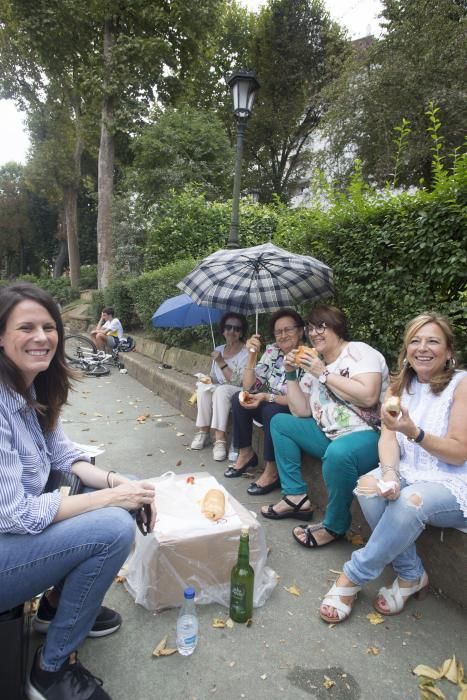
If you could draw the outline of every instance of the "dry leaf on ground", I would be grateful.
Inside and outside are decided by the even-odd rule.
[[[223,629],[225,626],[225,620],[220,618],[213,618],[212,623],[212,627],[215,628]]]
[[[284,589],[291,594],[296,596],[300,596],[301,594],[301,592],[299,588],[294,584],[293,585],[289,587],[285,587],[284,585]]]
[[[345,539],[347,539],[351,544],[356,545],[363,545],[364,541],[361,535],[359,534],[348,534],[350,535],[346,535]]]
[[[376,612],[372,612],[366,615],[367,618],[370,622],[371,624],[376,625],[383,623],[385,620],[384,616],[383,616]]]
[[[177,437],[184,436],[184,433],[182,432],[177,432],[176,435]]]
[[[181,466],[182,462],[182,460],[178,460],[175,465],[176,466]]]
[[[167,641],[167,637],[164,637],[158,644],[151,654],[155,657],[166,656],[172,655],[177,652],[177,649],[166,648]]]
[[[380,654],[380,650],[379,648],[374,646],[371,646],[367,648],[367,654],[371,654],[370,655],[376,656]]]
[[[122,575],[118,575],[114,578],[114,582],[116,583],[120,583],[120,584],[125,582],[126,578],[126,577]]]
[[[335,681],[328,677],[329,676],[324,676],[324,679],[323,686],[328,689],[332,688],[335,684]]]

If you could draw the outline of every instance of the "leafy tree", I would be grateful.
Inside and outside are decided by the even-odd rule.
[[[134,153],[134,173],[132,179],[135,190],[142,193],[146,202],[151,204],[170,190],[179,191],[189,183],[200,183],[208,199],[223,198],[231,190],[232,176],[232,152],[228,137],[223,124],[216,115],[185,106],[179,109],[169,108],[164,111],[158,109],[153,113],[154,122],[142,128],[133,145]]]
[[[454,150],[461,146],[465,135],[465,25],[467,17],[467,5],[453,0],[438,0],[434,3],[423,0],[384,0],[383,19],[384,36],[374,43],[367,52],[357,52],[332,96],[334,101],[328,114],[326,130],[330,140],[332,157],[346,160],[347,168],[351,168],[354,155],[362,160],[364,176],[381,185],[397,176],[397,182],[404,185],[418,185],[421,178],[427,183],[432,182],[432,141],[426,128],[429,123],[426,113],[431,101],[439,107],[442,118],[442,127],[439,135],[444,140],[446,164],[452,163]],[[395,155],[400,144],[401,128],[407,130],[404,147],[395,161]]]

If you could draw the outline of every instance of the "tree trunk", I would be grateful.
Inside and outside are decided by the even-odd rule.
[[[70,282],[72,287],[78,289],[80,278],[80,264],[79,249],[77,229],[77,219],[78,189],[74,186],[69,186],[64,188],[64,201],[65,221],[68,249],[68,255],[70,270]]]
[[[109,284],[111,275],[112,247],[112,207],[113,185],[114,155],[114,137],[112,131],[113,107],[113,100],[107,91],[112,68],[112,51],[115,38],[113,21],[109,17],[104,24],[104,58],[105,70],[104,93],[101,116],[101,129],[98,164],[98,205],[97,228],[98,274],[98,288],[103,289]]]
[[[66,231],[64,223],[65,214],[64,213],[63,207],[60,207],[59,220],[57,228],[57,238],[59,241],[59,250],[54,262],[53,277],[55,279],[59,278],[63,273],[63,269],[67,260],[68,254],[68,249],[66,237]]]

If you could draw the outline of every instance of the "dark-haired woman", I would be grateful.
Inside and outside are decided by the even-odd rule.
[[[48,293],[30,284],[22,283],[0,289],[0,612],[8,610],[52,587],[42,598],[34,624],[37,630],[47,633],[43,646],[36,652],[28,684],[28,697],[35,699],[67,698],[105,700],[110,697],[102,688],[102,683],[79,663],[76,651],[86,636],[104,636],[120,628],[121,618],[117,613],[100,605],[105,594],[130,550],[134,539],[134,522],[130,512],[154,501],[154,485],[143,481],[131,481],[116,472],[106,472],[90,464],[64,435],[59,420],[60,409],[66,403],[72,375],[64,361],[64,331],[58,308]],[[92,491],[67,497],[58,490],[45,493],[44,489],[52,471],[72,472]]]
[[[384,615],[394,615],[402,612],[411,596],[419,597],[428,591],[428,578],[416,549],[416,540],[428,524],[438,527],[467,528],[467,371],[455,371],[454,333],[448,320],[439,314],[425,313],[408,322],[399,359],[398,372],[392,379],[388,396],[400,396],[401,410],[398,416],[382,408],[383,426],[379,446],[380,465],[375,471],[359,479],[355,492],[372,532],[366,546],[355,551],[320,607],[320,617],[328,623],[341,622],[349,617],[357,592],[368,582],[376,579],[390,563],[397,574],[391,588],[381,588],[374,603],[375,610]]]
[[[247,365],[244,372],[243,387],[250,393],[248,402],[242,401],[239,394],[235,395],[232,401],[234,447],[240,451],[236,463],[228,468],[224,474],[228,478],[239,477],[249,468],[257,465],[258,459],[252,448],[252,433],[253,419],[262,424],[264,432],[264,472],[247,490],[250,495],[259,495],[268,493],[280,487],[270,429],[270,421],[276,413],[289,413],[286,394],[287,388],[285,379],[284,358],[293,348],[297,348],[304,339],[304,321],[294,309],[284,309],[273,313],[270,322],[270,331],[276,342],[268,346],[257,364],[256,359],[261,346],[259,335],[254,335],[247,342],[248,356]]]
[[[210,427],[215,433],[215,441],[213,447],[213,460],[222,461],[227,458],[226,435],[227,423],[231,408],[231,402],[233,395],[237,393],[242,384],[243,374],[247,360],[248,352],[245,346],[245,342],[247,331],[247,320],[242,314],[227,312],[220,320],[219,325],[220,331],[224,336],[226,343],[216,347],[212,354],[211,384],[205,384],[199,381],[197,389],[197,417],[196,421],[197,431],[191,444],[191,449],[198,450],[210,443]]]
[[[307,351],[305,362],[308,370],[299,384],[295,366],[296,352],[292,351],[286,356],[287,397],[292,415],[277,416],[272,422],[271,428],[283,495],[282,500],[261,510],[263,516],[271,519],[300,518],[311,509],[307,485],[302,476],[301,465],[302,451],[322,460],[322,472],[328,495],[326,511],[322,522],[312,526],[303,525],[294,529],[294,537],[301,545],[312,548],[324,546],[344,536],[351,522],[350,509],[355,485],[359,476],[371,470],[378,462],[377,446],[379,434],[372,426],[379,421],[380,404],[388,379],[388,370],[382,354],[365,343],[350,341],[345,316],[340,309],[329,305],[319,305],[313,310],[308,320],[308,336],[316,352]]]

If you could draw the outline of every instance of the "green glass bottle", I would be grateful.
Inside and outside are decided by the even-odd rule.
[[[248,527],[242,527],[241,532],[237,564],[232,568],[231,577],[230,616],[233,621],[240,623],[244,623],[252,618],[253,610],[254,571],[249,562],[249,531]]]

